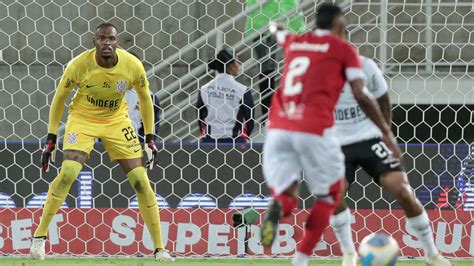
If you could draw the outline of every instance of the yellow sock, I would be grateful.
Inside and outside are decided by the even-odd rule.
[[[40,223],[34,234],[34,238],[35,237],[47,236],[48,227],[51,221],[63,203],[67,196],[69,191],[72,184],[76,179],[80,172],[82,168],[82,164],[78,162],[70,160],[63,161],[61,169],[58,176],[54,179],[49,188]]]
[[[128,180],[129,180],[137,195],[139,206],[140,213],[148,229],[152,239],[154,245],[154,249],[159,248],[164,248],[162,240],[160,217],[159,210],[156,198],[152,188],[149,181],[146,171],[145,167],[137,167],[132,170],[127,174]]]

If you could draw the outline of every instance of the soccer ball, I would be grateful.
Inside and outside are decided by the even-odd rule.
[[[359,253],[361,260],[363,266],[380,266],[387,265],[392,266],[396,264],[397,258],[399,254],[399,248],[398,244],[394,238],[388,235],[381,233],[372,233],[364,238],[361,243],[359,249]]]

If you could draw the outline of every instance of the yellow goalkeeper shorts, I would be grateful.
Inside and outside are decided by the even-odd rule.
[[[143,156],[140,142],[131,124],[130,120],[126,118],[115,121],[104,123],[95,123],[82,119],[69,116],[66,127],[63,145],[63,150],[77,150],[85,152],[89,155],[92,150],[97,139],[100,139],[109,155],[111,161],[122,159],[127,159],[140,158]]]

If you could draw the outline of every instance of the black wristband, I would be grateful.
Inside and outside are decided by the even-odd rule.
[[[55,134],[48,133],[47,138],[47,143],[51,142],[50,141],[54,144],[56,144],[57,139],[57,135]]]
[[[154,142],[155,140],[155,135],[153,134],[146,134],[145,139],[145,143]]]

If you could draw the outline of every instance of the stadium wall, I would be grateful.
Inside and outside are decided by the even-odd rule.
[[[270,194],[264,182],[261,166],[261,154],[262,144],[244,145],[236,149],[229,145],[207,145],[192,143],[162,143],[158,168],[148,174],[155,190],[166,201],[168,206],[177,208],[184,198],[192,194],[208,195],[214,203],[213,207],[226,208],[231,206],[233,200],[243,194],[266,196]],[[404,159],[410,182],[425,207],[429,209],[436,209],[440,197],[446,187],[451,188],[447,208],[456,206],[458,197],[465,187],[459,181],[462,161],[469,155],[469,146],[464,144],[402,144],[400,148],[406,152]],[[10,196],[16,207],[25,207],[32,198],[48,191],[49,184],[57,174],[59,163],[49,173],[43,173],[37,165],[40,160],[41,152],[37,143],[0,143],[0,192]],[[89,207],[102,208],[129,208],[134,192],[121,168],[110,162],[101,143],[96,143],[94,151],[82,171],[91,177],[83,182],[91,182],[85,195],[80,192],[85,190],[80,178],[72,186],[70,195],[65,199],[68,207],[83,207],[80,203],[84,197],[91,198]],[[351,186],[349,204],[351,208],[399,209],[398,204],[375,184],[371,183],[367,175],[362,171],[358,171],[358,181]],[[304,186],[301,192],[302,208],[309,208],[312,204],[312,197]],[[57,162],[62,162],[62,154],[58,152]],[[474,209],[474,193],[472,199],[472,209]],[[199,204],[195,203],[190,206],[199,207]]]
[[[86,211],[77,209],[61,209],[54,218],[49,230],[49,241],[51,245],[47,245],[46,251],[50,254],[73,255],[131,255],[140,256],[151,253],[153,246],[148,232],[136,210],[115,208],[113,209],[90,209]],[[192,211],[180,209],[166,209],[161,211],[163,239],[167,249],[179,256],[203,255],[210,256],[224,256],[245,254],[244,242],[246,229],[231,227],[233,210],[225,209],[204,210],[196,209]],[[428,214],[434,229],[436,246],[449,257],[470,258],[474,257],[474,222],[468,212],[431,210]],[[361,210],[354,211],[352,228],[356,245],[369,233],[382,230],[394,237],[400,245],[402,256],[422,256],[419,250],[421,243],[406,230],[403,211],[373,210]],[[37,227],[40,216],[40,209],[0,209],[0,254],[27,254],[29,250],[31,230]],[[271,248],[263,248],[259,243],[259,226],[251,225],[248,243],[248,254],[254,256],[272,255],[283,256],[292,256],[296,248],[296,239],[301,239],[303,234],[303,224],[308,213],[302,210],[280,222],[280,234]],[[341,256],[341,251],[331,228],[327,228],[320,243],[315,248],[314,254],[320,256]]]

